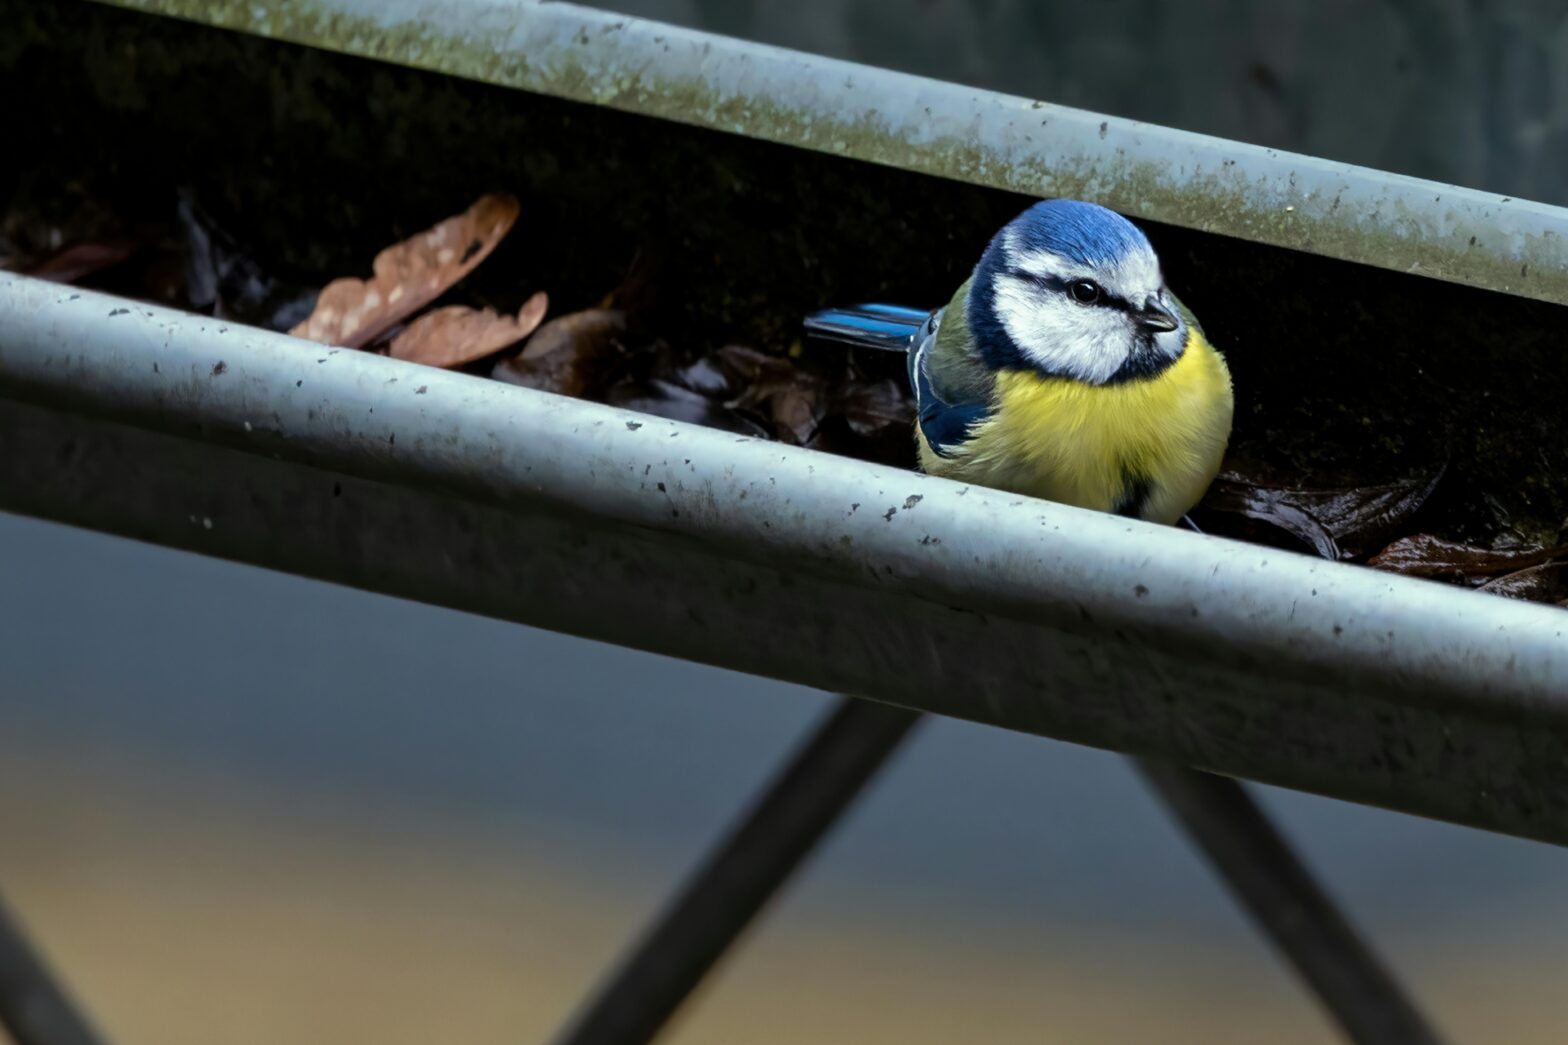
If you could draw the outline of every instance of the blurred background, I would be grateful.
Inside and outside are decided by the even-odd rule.
[[[1568,198],[1568,8],[1551,0],[1213,0],[1095,0],[1086,4],[1051,0],[616,0],[590,5],[1086,109],[1557,204]]]
[[[543,1041],[826,706],[823,694],[0,514],[0,887],[114,1039],[121,1042],[430,1041]],[[1333,1042],[1333,1032],[1117,757],[951,721],[929,721],[669,1035],[679,1045],[818,1041]],[[1125,116],[1553,202],[1568,201],[1568,13],[1548,3],[1386,2],[1035,3],[1029,0],[622,0],[605,7]],[[1568,854],[1553,848],[1280,791],[1261,790],[1269,807],[1445,1028],[1463,1042],[1558,1042],[1568,939],[1551,929],[1568,913]]]

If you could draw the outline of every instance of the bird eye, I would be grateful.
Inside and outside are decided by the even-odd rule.
[[[1079,280],[1071,283],[1067,289],[1076,303],[1087,305],[1096,303],[1101,297],[1101,289],[1094,281],[1084,280]]]

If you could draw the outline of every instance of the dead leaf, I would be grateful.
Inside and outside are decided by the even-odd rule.
[[[1266,486],[1235,473],[1225,473],[1218,477],[1201,503],[1208,532],[1226,532],[1226,515],[1257,522],[1293,537],[1327,559],[1352,559],[1387,543],[1400,526],[1424,504],[1442,475],[1441,471],[1429,478],[1376,486],[1321,490]]]
[[[716,356],[726,387],[739,388],[739,394],[725,404],[727,408],[748,413],[772,423],[776,439],[796,445],[806,445],[813,438],[826,414],[826,389],[819,379],[799,371],[793,361],[785,357],[773,355],[745,346],[731,344],[719,349]]]
[[[1568,545],[1533,549],[1497,550],[1474,547],[1427,534],[1418,534],[1396,540],[1368,560],[1367,565],[1382,570],[1416,576],[1475,582],[1504,573],[1522,570],[1558,559],[1568,558]]]
[[[435,309],[416,318],[390,341],[389,353],[392,357],[431,366],[448,368],[461,366],[493,354],[522,340],[538,328],[548,309],[548,296],[540,291],[527,300],[515,317],[503,315],[490,308],[479,310],[457,305]]]
[[[90,260],[96,272],[105,260],[116,254],[126,241],[146,246],[141,230],[131,228],[118,206],[95,194],[84,182],[73,180],[54,187],[48,194],[49,203],[40,207],[18,205],[28,192],[9,202],[13,205],[0,212],[0,254],[9,255],[11,270],[37,276],[39,266],[56,267],[56,275],[84,260]],[[86,272],[74,278],[86,278]],[[69,282],[59,277],[56,282]]]
[[[25,275],[54,282],[70,284],[125,262],[140,248],[135,240],[117,239],[108,241],[78,243],[63,249],[35,264],[22,270]]]
[[[892,434],[900,438],[911,438],[915,413],[913,400],[907,389],[907,384],[889,378],[874,382],[855,382],[842,390],[835,405],[835,412],[841,414],[852,432],[866,438],[879,438]]]
[[[619,353],[618,342],[626,327],[625,314],[615,310],[591,309],[558,317],[540,327],[517,355],[501,359],[492,370],[492,377],[510,383],[581,398],[590,397],[607,386],[613,378],[611,362]]]
[[[1568,599],[1568,562],[1551,562],[1510,573],[1483,585],[1476,590],[1512,598],[1540,602],[1561,603]]]
[[[798,375],[794,381],[773,386],[765,397],[771,408],[770,412],[779,440],[804,447],[812,440],[826,414],[825,390],[821,383],[804,375]]]
[[[348,277],[332,281],[323,289],[309,318],[289,331],[292,335],[328,344],[361,349],[390,327],[421,309],[476,268],[489,255],[514,224],[519,212],[518,200],[509,194],[491,194],[481,197],[468,210],[378,254],[373,263],[374,277],[368,281]]]
[[[596,308],[560,316],[541,327],[524,347],[520,358],[527,360],[537,359],[562,351],[580,353],[608,344],[609,340],[626,329],[626,318],[624,313],[617,310]]]
[[[755,385],[767,381],[789,381],[793,379],[795,366],[786,358],[762,352],[744,345],[732,344],[720,348],[715,354],[718,363],[734,385],[742,387]]]

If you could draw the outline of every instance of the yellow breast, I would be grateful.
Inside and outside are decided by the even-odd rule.
[[[937,456],[920,436],[922,467],[934,474],[1101,511],[1115,511],[1146,489],[1138,514],[1152,521],[1174,523],[1198,501],[1218,470],[1229,436],[1234,408],[1230,376],[1222,356],[1192,327],[1182,356],[1157,377],[1100,387],[1019,370],[999,373],[993,411],[949,457]]]

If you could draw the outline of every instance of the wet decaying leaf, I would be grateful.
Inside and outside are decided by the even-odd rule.
[[[129,239],[117,239],[108,241],[77,243],[31,265],[20,267],[22,274],[61,283],[75,283],[87,277],[114,267],[126,261],[140,249],[140,243]]]
[[[452,305],[430,311],[416,318],[391,339],[388,352],[392,357],[442,368],[457,367],[486,357],[517,343],[535,331],[543,320],[548,308],[548,296],[540,291],[526,301],[515,317],[501,314],[490,308],[479,310],[459,305]]]
[[[1568,559],[1568,544],[1545,548],[1500,550],[1480,548],[1448,540],[1429,534],[1418,534],[1396,540],[1368,560],[1367,565],[1391,572],[1468,583],[1480,583],[1486,579],[1555,561]]]
[[[1553,562],[1535,566],[1502,576],[1481,586],[1478,591],[1524,600],[1562,604],[1568,603],[1568,562]]]
[[[540,327],[517,355],[500,360],[491,371],[492,377],[509,383],[581,398],[594,398],[613,380],[616,358],[624,353],[622,338],[626,330],[626,314],[613,309],[592,309],[558,317]]]
[[[886,378],[878,381],[851,384],[841,390],[837,398],[837,409],[854,434],[868,438],[879,439],[891,436],[906,441],[910,440],[915,416],[914,404],[905,384],[895,379]]]
[[[1249,537],[1261,543],[1280,544],[1282,535],[1306,546],[1321,557],[1338,560],[1355,559],[1387,544],[1430,497],[1442,473],[1425,478],[1389,484],[1322,490],[1271,486],[1231,471],[1220,474],[1205,496],[1198,512],[1200,524],[1209,533]]]
[[[826,414],[826,390],[821,381],[802,375],[794,381],[772,387],[767,396],[770,416],[779,439],[800,446],[810,446]]]
[[[789,359],[766,354],[745,346],[729,345],[720,349],[717,355],[721,367],[732,385],[741,390],[728,405],[734,410],[768,419],[778,439],[800,446],[810,446],[826,414],[828,391],[824,382],[814,375],[799,371]]]
[[[178,305],[183,304],[183,289],[179,274],[179,246],[170,235],[169,225],[142,215],[135,218],[120,214],[82,185],[65,186],[51,217],[22,208],[0,214],[0,268],[51,282],[81,286],[139,300]]]
[[[58,198],[47,214],[24,207],[12,209],[0,216],[0,267],[10,271],[71,284],[124,260],[147,243],[148,228],[137,229],[107,201],[80,182],[61,185]]]
[[[1491,549],[1474,547],[1428,534],[1419,534],[1397,540],[1368,560],[1368,565],[1375,568],[1474,586],[1480,591],[1519,599],[1564,604],[1568,601],[1568,545],[1528,548]]]
[[[717,349],[715,357],[721,372],[732,388],[750,390],[775,383],[787,383],[793,379],[795,368],[790,359],[760,351],[744,345],[730,344]]]
[[[373,278],[367,281],[349,277],[335,280],[322,289],[310,317],[289,331],[295,336],[339,346],[361,348],[441,295],[476,268],[493,250],[514,224],[519,212],[518,200],[509,194],[490,194],[482,197],[463,214],[450,218],[407,240],[381,251],[373,261]]]

